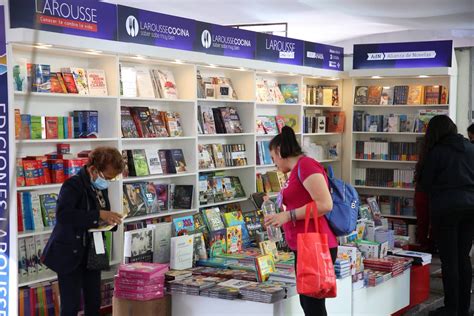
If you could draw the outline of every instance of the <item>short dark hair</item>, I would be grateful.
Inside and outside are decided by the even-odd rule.
[[[474,134],[474,123],[470,125],[467,129],[468,132]]]
[[[298,142],[295,135],[294,130],[290,127],[284,126],[280,134],[276,135],[270,142],[269,146],[270,150],[275,150],[279,148],[281,157],[284,158],[292,157],[296,157],[303,154],[301,147]]]
[[[124,168],[124,164],[122,156],[120,152],[116,148],[112,147],[105,146],[101,146],[96,148],[90,152],[88,166],[95,166],[99,171],[103,171],[108,167],[106,166],[111,166],[114,171],[118,174],[122,172]]]

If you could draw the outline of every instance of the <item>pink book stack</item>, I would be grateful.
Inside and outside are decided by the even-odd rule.
[[[162,298],[164,295],[164,288],[165,274],[168,270],[168,264],[148,263],[136,262],[138,263],[123,264],[119,267],[118,274],[115,278],[115,283],[114,296],[118,298],[132,300],[144,301]]]

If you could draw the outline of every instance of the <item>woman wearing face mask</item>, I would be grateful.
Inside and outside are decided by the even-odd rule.
[[[304,222],[307,204],[315,201],[318,206],[318,221],[321,233],[326,234],[328,238],[328,243],[332,261],[335,261],[337,254],[337,240],[324,215],[332,210],[333,204],[326,173],[323,166],[315,160],[304,155],[292,128],[285,126],[279,135],[275,136],[269,144],[271,156],[279,171],[290,174],[288,180],[280,193],[283,212],[265,217],[265,226],[283,227],[288,245],[296,254],[297,246],[297,235],[304,232]],[[300,302],[306,316],[326,316],[325,299],[318,299],[300,294]],[[311,224],[308,232],[314,232],[314,228]]]
[[[115,212],[110,211],[110,205],[107,188],[110,181],[122,172],[124,167],[122,156],[118,150],[112,147],[98,147],[91,152],[88,163],[74,176],[65,181],[61,188],[58,198],[56,213],[57,223],[44,250],[43,261],[49,268],[57,273],[61,300],[61,316],[76,316],[80,308],[81,292],[83,292],[85,316],[99,315],[101,300],[100,284],[101,280],[101,271],[87,269],[88,248],[94,241],[88,229],[97,227],[103,223],[117,225],[121,223],[121,215]]]

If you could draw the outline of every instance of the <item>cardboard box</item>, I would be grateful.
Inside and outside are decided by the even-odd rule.
[[[121,299],[113,297],[113,316],[171,316],[171,296],[167,295],[164,298],[156,300],[144,301],[136,301]]]

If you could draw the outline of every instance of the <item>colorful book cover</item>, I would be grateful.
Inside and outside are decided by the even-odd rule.
[[[394,92],[394,88],[389,86],[384,86],[382,90],[381,98],[380,101],[380,105],[393,105]]]
[[[72,73],[69,73],[63,72],[62,75],[66,88],[68,93],[73,94],[78,94],[79,92],[75,82],[74,77]]]
[[[58,73],[54,72],[51,72],[50,76],[51,86],[51,93],[67,93],[67,90],[63,90],[63,85],[60,81],[58,77]],[[60,73],[59,74],[60,76]],[[65,89],[65,86],[64,87]]]
[[[178,92],[174,76],[171,70],[163,68],[159,69],[154,69],[154,74],[158,76],[160,87],[161,87],[162,97],[166,99],[177,99],[178,97]]]
[[[258,256],[255,260],[255,264],[257,273],[257,278],[259,282],[263,282],[267,281],[271,273],[275,272],[275,263],[271,254],[267,254],[267,255]]]
[[[151,117],[149,107],[131,107],[130,110],[131,115],[135,123],[139,136],[147,138],[152,137],[156,137],[156,135]]]
[[[16,161],[16,181],[17,187],[22,187],[26,185],[25,180],[25,175],[24,171],[23,162],[21,158],[17,158]]]
[[[154,185],[152,182],[142,182],[144,183],[137,183],[137,185],[139,184],[140,186],[140,192],[145,203],[146,210],[147,214],[151,214],[156,213],[160,211],[158,201],[156,197],[156,193]]]
[[[367,104],[372,105],[376,105],[380,104],[381,95],[382,91],[382,86],[369,86],[368,89],[368,95]]]
[[[278,128],[274,116],[260,116],[259,118],[261,119],[265,130],[266,134],[273,135],[279,134],[278,133]]]
[[[158,111],[157,109],[150,109],[150,112],[151,118],[155,132],[157,137],[169,137],[170,135],[168,131],[165,118],[166,116],[166,112],[162,111]]]
[[[194,221],[194,217],[191,215],[182,217],[174,218],[173,219],[173,223],[175,230],[175,234],[176,236],[187,235],[193,234],[195,230]]]
[[[423,88],[425,88],[421,85],[411,85],[409,86],[408,95],[408,99],[407,104],[410,105],[418,105],[422,104],[423,100]]]
[[[213,231],[211,231],[209,244],[210,256],[212,258],[222,254],[226,253],[226,236],[227,230],[224,228],[219,230]]]
[[[285,119],[285,125],[291,127],[294,131],[295,133],[299,133],[300,131],[299,119],[298,115],[294,114],[285,114],[281,116]]]
[[[166,127],[170,137],[178,137],[183,136],[183,131],[180,114],[177,112],[166,111],[164,116],[166,124]]]
[[[437,86],[425,86],[424,89],[424,104],[440,104],[440,91],[441,89],[439,85],[435,85]]]
[[[40,197],[40,201],[43,221],[46,227],[54,227],[56,223],[56,207],[57,203],[58,195],[54,193],[50,193],[48,194],[42,194],[38,197]]]
[[[239,225],[235,226],[231,226],[227,228],[226,243],[227,241],[226,253],[231,253],[229,254],[241,252],[242,248],[242,232],[241,227],[242,226]]]
[[[241,226],[242,240],[245,247],[248,247],[250,244],[250,238],[249,233],[245,224],[245,220],[242,211],[238,210],[238,211],[227,212],[223,214],[224,220],[227,227],[237,226]]]
[[[259,216],[257,215],[255,211],[252,211],[254,210],[243,213],[243,215],[244,219],[247,230],[248,230],[249,236],[251,240],[255,240],[256,236],[256,232],[258,232],[262,230],[262,223]]]
[[[397,105],[407,105],[408,95],[409,86],[395,86],[394,89],[394,104]]]
[[[330,133],[340,133],[344,132],[345,120],[345,112],[339,111],[331,111],[327,113],[327,131]]]
[[[448,89],[447,87],[443,85],[440,90],[440,104],[448,104],[449,98]]]
[[[187,171],[186,162],[184,156],[183,150],[181,149],[171,149],[171,155],[175,166],[176,172],[177,173],[182,173]]]
[[[146,154],[144,149],[134,149],[133,151],[132,149],[133,163],[134,167],[136,176],[146,176],[150,174],[149,172]]]
[[[45,118],[46,134],[46,138],[49,139],[58,139],[58,117],[46,116]]]
[[[368,86],[357,86],[355,87],[354,104],[357,105],[366,105],[368,101]]]
[[[276,262],[280,261],[280,257],[279,256],[277,247],[275,242],[273,241],[267,240],[259,243],[260,250],[262,255],[264,255],[271,254],[273,258],[274,262]]]
[[[38,64],[37,64],[35,66],[35,80],[33,84],[33,90],[37,92],[50,93],[51,91],[50,67],[50,65]]]
[[[243,127],[241,123],[239,115],[234,107],[231,107],[227,108],[228,119],[230,119],[226,123],[226,129],[228,129],[228,133],[242,133],[244,132]]]
[[[165,211],[163,210],[168,210],[168,184],[156,183],[155,184],[155,190],[159,207],[160,210]]]
[[[220,230],[225,228],[225,226],[221,218],[221,216],[219,208],[215,207],[215,208],[204,209],[202,212],[205,220],[209,229],[210,232]]]
[[[280,91],[283,96],[285,103],[290,104],[297,104],[299,101],[299,93],[298,84],[279,84]]]
[[[121,109],[121,123],[122,137],[127,138],[138,138],[139,136],[135,123],[132,116],[130,112],[130,108],[128,107],[122,106]]]
[[[31,139],[39,140],[42,139],[46,139],[46,130],[45,117],[43,116],[31,116]]]
[[[31,139],[31,115],[27,114],[20,114],[21,126],[20,133],[19,137],[21,138],[19,139]]]
[[[83,95],[88,95],[89,91],[87,77],[85,69],[81,68],[71,68],[71,72],[73,76],[74,80],[78,93],[78,94]]]
[[[105,71],[102,69],[88,69],[87,72],[87,76],[88,90],[90,95],[97,96],[107,96],[108,94],[106,78]]]
[[[144,199],[143,201],[143,196],[141,192],[140,184],[124,184],[123,187],[124,195],[127,199],[130,211],[129,217],[144,215],[146,214],[146,207]]]

